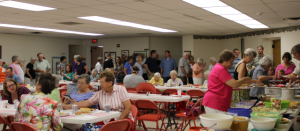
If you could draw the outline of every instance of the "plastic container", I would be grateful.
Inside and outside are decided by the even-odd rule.
[[[201,114],[200,117],[200,121],[203,125],[203,126],[207,127],[211,126],[216,123],[219,123],[215,126],[211,128],[213,129],[216,130],[228,130],[231,126],[233,121],[233,117],[229,115],[221,114]]]
[[[268,131],[272,130],[275,126],[275,124],[276,120],[272,118],[263,118],[259,117],[261,118],[251,118],[251,121],[254,128],[259,131]]]
[[[232,130],[230,131],[247,131],[249,122],[249,118],[247,117],[234,116],[234,118],[233,122],[230,129]],[[235,118],[243,118],[246,120],[236,120]]]
[[[289,101],[281,101],[281,109],[288,109],[289,107]],[[271,102],[270,101],[266,101],[264,102],[266,107],[271,108]]]
[[[237,113],[239,117],[240,116],[244,116],[250,118],[250,115],[252,111],[252,109],[248,110],[248,108],[229,108],[228,111],[230,113]]]
[[[276,127],[279,123],[280,124],[282,117],[283,116],[279,114],[281,113],[269,112],[255,112],[251,113],[251,118],[256,118],[260,117],[267,118],[275,118],[276,120]],[[256,115],[254,114],[259,113],[272,114],[276,114],[279,116],[262,116]]]

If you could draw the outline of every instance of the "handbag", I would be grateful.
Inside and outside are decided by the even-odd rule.
[[[199,112],[200,111],[198,107],[195,107],[194,109],[193,106],[195,105],[195,103],[191,104],[186,108],[186,114],[187,116],[198,116]],[[192,113],[189,115],[189,113],[192,111]],[[193,109],[192,108],[193,108]]]
[[[81,131],[99,131],[102,127],[102,125],[99,125],[87,123],[85,125],[81,125],[83,126],[78,130]]]

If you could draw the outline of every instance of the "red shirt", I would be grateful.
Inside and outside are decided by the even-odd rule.
[[[226,111],[227,112],[229,107],[230,107],[232,96],[233,88],[225,84],[225,82],[231,79],[233,79],[232,77],[226,68],[221,65],[222,64],[217,63],[212,70],[209,75],[208,84],[208,90],[205,95],[203,99],[203,105],[208,107],[222,111]]]

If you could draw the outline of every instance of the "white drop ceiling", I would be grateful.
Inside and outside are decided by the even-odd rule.
[[[98,36],[98,38],[117,37],[122,37],[141,36],[146,33],[151,36],[171,36],[194,35],[225,35],[241,33],[260,30],[266,30],[264,29],[251,29],[239,24],[207,11],[179,0],[141,0],[145,2],[141,2],[134,0],[16,0],[16,1],[39,5],[56,8],[56,10],[43,11],[37,12],[5,7],[0,6],[0,23],[49,28],[104,34],[104,36]],[[268,26],[270,29],[300,25],[300,21],[285,21],[284,18],[295,17],[300,17],[300,0],[220,0],[230,6]],[[178,31],[174,33],[163,33],[129,27],[115,25],[85,20],[77,18],[83,16],[99,16],[158,27]],[[71,34],[66,34],[50,32],[42,32],[42,34],[37,35],[42,36],[57,37],[83,39],[96,38],[92,36],[86,36]],[[34,35],[29,32],[37,32],[33,30],[19,29],[0,27],[0,32],[27,35]],[[57,24],[61,22],[74,22],[83,23],[76,25],[67,25]],[[184,15],[195,17],[202,20],[195,19]],[[257,15],[257,13],[262,13],[262,15]]]

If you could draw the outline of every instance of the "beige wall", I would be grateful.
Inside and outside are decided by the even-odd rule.
[[[185,36],[182,36],[182,54],[184,50],[185,51],[191,51],[192,56],[194,53],[193,49],[194,47],[193,48],[194,44],[193,35],[189,35]]]
[[[25,59],[25,65],[23,68],[24,72],[26,67],[26,66],[32,56],[36,57],[37,53],[41,52],[46,58],[49,62],[52,67],[52,57],[60,57],[62,56],[62,52],[65,52],[66,56],[68,60],[69,50],[69,44],[81,44],[82,40],[67,39],[59,38],[46,37],[32,36],[21,35],[5,34],[0,34],[0,45],[2,45],[2,58],[7,64],[11,63],[11,57],[14,55],[18,55],[20,60],[21,59]],[[52,73],[52,70],[49,71]]]

